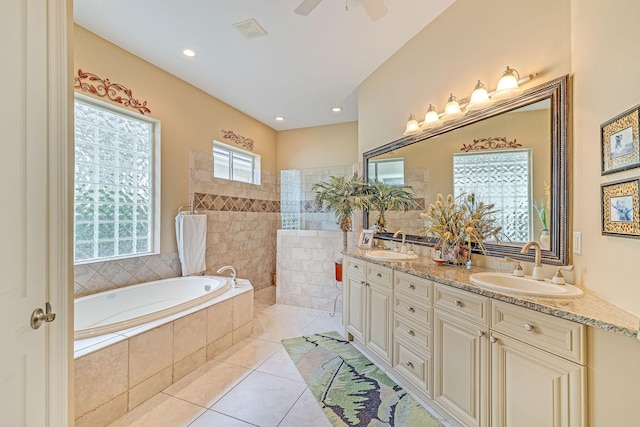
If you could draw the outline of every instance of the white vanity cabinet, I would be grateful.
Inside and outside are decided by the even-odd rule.
[[[432,281],[396,271],[393,278],[394,287],[393,342],[393,367],[396,374],[410,383],[421,392],[430,398],[432,397],[433,373],[432,362],[433,340],[433,310],[432,305],[433,285]]]
[[[393,307],[392,269],[350,257],[345,257],[342,266],[346,266],[345,277],[345,288],[346,295],[343,313],[343,321],[347,331],[359,340],[385,363],[391,364],[392,336],[392,320],[391,315]]]
[[[585,412],[585,383],[586,373],[585,326],[499,301],[492,301],[491,368],[491,427],[530,426],[578,427],[586,425]]]
[[[489,426],[489,326],[489,299],[481,296],[440,284],[436,284],[434,302],[434,373],[433,400],[453,416],[466,426]]]

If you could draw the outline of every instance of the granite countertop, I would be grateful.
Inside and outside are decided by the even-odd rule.
[[[554,316],[590,326],[632,337],[636,337],[640,321],[640,317],[624,310],[583,288],[584,295],[574,298],[547,298],[505,293],[481,287],[470,282],[469,276],[475,272],[493,271],[486,268],[472,266],[470,270],[463,266],[454,266],[438,265],[429,258],[421,257],[414,261],[390,262],[376,260],[364,256],[365,251],[358,249],[348,249],[342,254],[361,259],[371,263],[382,265],[393,269],[457,288]]]

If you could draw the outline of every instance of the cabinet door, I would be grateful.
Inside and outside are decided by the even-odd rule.
[[[585,425],[583,400],[585,391],[584,386],[585,367],[497,333],[493,333],[494,341],[491,345],[492,369],[491,392],[492,398],[492,427],[536,427],[540,426],[559,427],[576,427]]]
[[[365,342],[368,347],[387,362],[391,364],[391,330],[392,332],[391,314],[393,309],[392,290],[384,286],[378,285],[370,281],[367,285],[367,300],[368,304],[366,316],[366,335]]]
[[[363,342],[365,341],[365,337],[366,293],[367,287],[363,276],[347,273],[346,277],[345,290],[346,295],[343,313],[346,329],[355,337]]]
[[[452,315],[437,308],[434,314],[434,400],[441,406],[466,426],[478,426],[483,427],[488,425],[489,394],[488,369],[489,361],[488,357],[487,330],[485,326],[481,326]]]

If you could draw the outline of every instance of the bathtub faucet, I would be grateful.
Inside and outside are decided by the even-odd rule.
[[[236,270],[233,266],[229,265],[225,266],[224,266],[217,270],[217,274],[220,274],[227,270],[231,270],[231,275],[233,286],[233,287],[237,287],[237,274]]]

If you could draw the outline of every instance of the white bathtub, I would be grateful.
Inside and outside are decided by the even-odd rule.
[[[74,338],[77,340],[119,331],[179,313],[201,304],[222,294],[231,287],[230,281],[224,277],[210,276],[196,276],[194,277],[181,277],[150,282],[95,294],[75,299]]]

